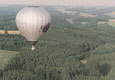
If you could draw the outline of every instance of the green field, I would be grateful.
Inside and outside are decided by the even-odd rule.
[[[109,13],[105,13],[105,15],[112,16],[112,18],[115,14],[114,10],[113,12]]]
[[[98,15],[95,15],[88,13],[81,12],[80,15],[81,16],[85,17],[89,17],[93,18],[97,16]]]
[[[106,23],[110,25],[111,26],[115,27],[115,22],[98,22],[98,24],[106,24]]]
[[[97,71],[95,67],[96,66],[95,63],[96,61],[98,61],[100,65],[106,64],[108,65],[111,66],[111,68],[105,77],[102,76],[100,76],[100,80],[112,80],[115,79],[114,73],[115,74],[115,67],[114,66],[115,66],[115,53],[105,54],[104,55],[93,55],[90,58],[87,59],[87,62],[88,62],[87,65],[92,65],[92,64],[95,65],[95,66],[91,66],[94,67],[94,68],[92,68],[93,75],[95,73],[96,74],[97,73],[98,74],[97,72],[98,72],[98,70]],[[95,69],[94,68],[95,68]]]
[[[78,22],[84,25],[88,24],[90,22]]]
[[[3,69],[6,64],[7,64],[9,60],[15,56],[18,52],[10,51],[8,51],[0,50],[0,69]]]

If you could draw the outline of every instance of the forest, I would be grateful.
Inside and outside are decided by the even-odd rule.
[[[31,51],[31,45],[25,38],[20,35],[10,35],[6,33],[4,34],[0,34],[0,50],[13,51],[17,52],[17,53],[14,57],[10,59],[6,65],[2,69],[0,66],[0,80],[114,80],[115,78],[115,46],[115,29],[114,25],[112,26],[106,23],[100,24],[97,23],[100,22],[108,22],[110,18],[114,19],[114,17],[109,15],[103,15],[108,13],[115,12],[115,8],[111,8],[109,7],[103,8],[99,7],[99,9],[95,8],[84,8],[82,7],[78,8],[74,8],[66,6],[42,6],[50,12],[52,19],[51,27],[50,28],[47,33],[42,36],[39,40],[37,44],[37,50],[33,51]],[[22,8],[26,6],[21,5],[16,5],[10,6],[12,5],[8,6],[0,6],[0,30],[17,30],[17,28],[15,23],[15,19],[16,13]],[[94,17],[85,17],[78,14],[83,13],[89,13],[93,15],[97,15]],[[72,14],[71,13],[67,13],[67,11],[76,11],[76,13]],[[64,8],[65,12],[59,11],[60,8]],[[72,19],[73,23],[70,22],[65,19]]]

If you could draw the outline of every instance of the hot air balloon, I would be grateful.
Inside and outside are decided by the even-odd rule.
[[[19,11],[17,15],[16,16],[16,24],[22,36],[24,36],[28,41],[32,43],[32,50],[35,50],[36,49],[35,46],[38,40],[43,33],[46,33],[50,26],[51,20],[51,18],[48,12],[43,8],[39,6],[29,6],[27,7],[26,7]]]

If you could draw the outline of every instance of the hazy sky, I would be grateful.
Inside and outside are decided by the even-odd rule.
[[[0,0],[0,4],[41,4],[54,5],[72,5],[77,6],[82,5],[87,6],[85,5],[92,6],[115,6],[115,0]]]

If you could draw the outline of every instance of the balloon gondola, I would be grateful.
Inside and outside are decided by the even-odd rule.
[[[29,6],[27,7],[26,7],[22,9],[17,13],[16,18],[16,24],[22,36],[24,36],[28,41],[32,43],[32,50],[35,50],[36,48],[35,46],[38,40],[43,33],[46,33],[50,26],[51,20],[51,18],[48,12],[49,11],[47,11],[43,8],[39,6]]]

